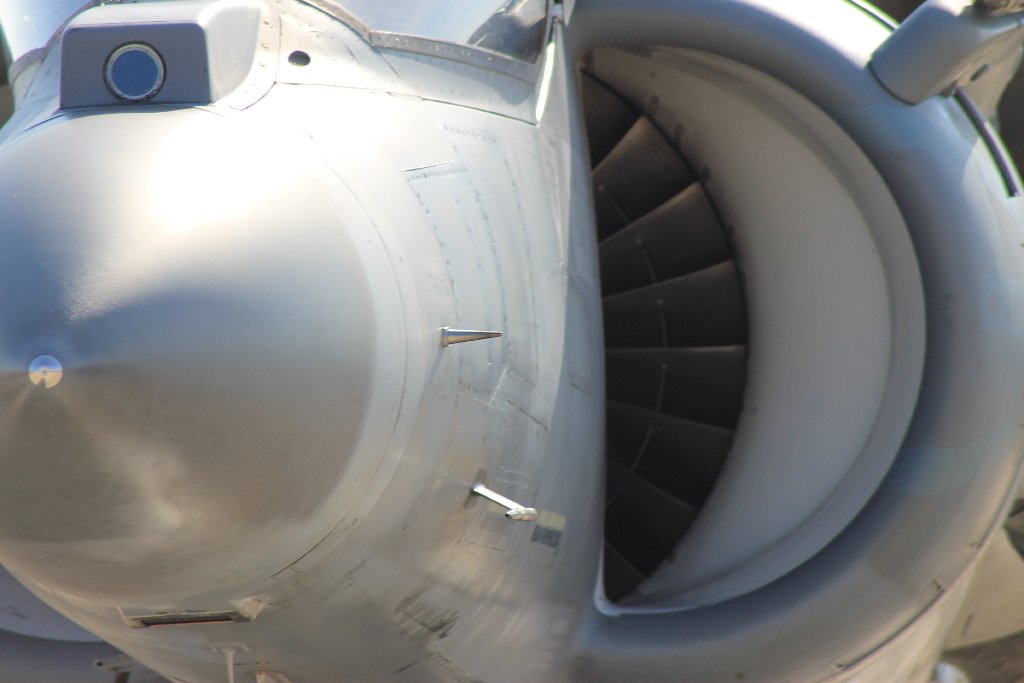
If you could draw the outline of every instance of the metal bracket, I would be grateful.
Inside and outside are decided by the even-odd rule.
[[[900,25],[876,51],[869,65],[876,78],[893,95],[910,104],[916,104],[936,95],[951,96],[959,87],[967,90],[984,114],[989,116],[1017,66],[1024,35],[1024,12],[1019,12],[1021,2],[997,0],[973,3],[969,0],[928,0]]]
[[[489,489],[482,483],[476,483],[472,488],[472,493],[485,498],[507,509],[505,515],[508,519],[516,521],[532,521],[536,519],[538,515],[537,509],[523,506]]]

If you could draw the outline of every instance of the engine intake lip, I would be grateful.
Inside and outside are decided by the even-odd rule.
[[[872,496],[898,454],[917,401],[924,358],[924,299],[916,257],[904,220],[886,184],[853,142],[826,114],[798,94],[750,68],[709,55],[681,50],[599,49],[584,58],[582,68],[607,85],[603,95],[583,94],[591,109],[591,146],[604,295],[609,500],[606,515],[605,590],[621,609],[677,609],[717,603],[761,588],[802,564],[835,538]]]

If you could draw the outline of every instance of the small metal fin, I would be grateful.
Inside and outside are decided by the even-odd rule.
[[[487,331],[477,330],[455,329],[444,327],[441,330],[441,346],[446,347],[455,344],[500,337],[503,333],[499,331]]]
[[[476,483],[472,488],[472,493],[476,494],[489,500],[506,509],[506,518],[516,521],[532,521],[536,519],[538,515],[537,509],[523,506],[489,489],[482,483]]]

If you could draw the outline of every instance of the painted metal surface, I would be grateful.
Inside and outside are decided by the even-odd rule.
[[[102,7],[79,15],[75,25],[111,27],[127,40],[135,18],[173,10],[182,27],[200,23],[205,11],[258,8],[259,32],[226,30],[220,51],[248,39],[246,57],[200,106],[140,97],[136,104],[61,100],[69,66],[60,41],[24,38],[41,51],[14,76],[18,109],[0,134],[0,362],[12,371],[0,374],[0,561],[40,599],[136,660],[176,681],[510,681],[733,680],[925,680],[968,585],[969,572],[1016,491],[1024,417],[1022,208],[1010,197],[982,132],[956,101],[933,97],[912,108],[883,89],[865,65],[890,31],[854,4],[817,0],[582,0],[554,17],[536,68],[514,71],[476,59],[381,43],[315,3],[191,1]],[[601,583],[604,383],[597,245],[576,69],[581,58],[627,75],[659,126],[707,124],[707,135],[677,144],[705,150],[698,159],[726,159],[733,132],[671,92],[643,89],[678,77],[713,92],[762,87],[760,105],[786,111],[788,131],[825,161],[814,167],[862,204],[867,228],[894,234],[854,244],[876,280],[858,288],[821,286],[829,301],[854,298],[872,327],[846,356],[868,355],[863,391],[834,392],[837,414],[860,415],[847,460],[805,480],[807,505],[772,497],[758,513],[781,528],[757,557],[738,560],[739,586],[684,605],[671,565],[658,595],[642,607],[607,602]],[[745,193],[737,166],[717,165],[709,185],[731,215],[755,221],[734,233],[750,286],[786,252],[755,249],[757,207],[784,193],[772,183],[801,183],[796,161]],[[715,521],[707,534],[758,535],[754,521],[744,530]],[[816,192],[803,209],[824,216],[831,205]],[[778,417],[779,433],[807,427]],[[870,468],[856,456],[876,443]],[[43,666],[27,655],[11,667]]]
[[[978,82],[989,80],[992,94],[984,98],[986,117],[991,115],[1007,81],[1016,70],[1020,57],[1020,39],[1024,21],[1019,13],[993,12],[977,8],[968,0],[944,0],[929,3],[906,20],[871,58],[870,67],[885,87],[896,96],[910,103],[917,103],[935,95],[974,84],[976,88],[985,87]],[[991,78],[993,72],[1002,72],[1002,77]]]
[[[106,212],[84,223],[67,215],[17,219],[50,229],[16,234],[62,244],[51,262],[71,269],[40,287],[32,309],[67,322],[46,348],[65,365],[59,392],[76,384],[86,393],[59,398],[92,413],[82,427],[104,413],[126,425],[149,413],[152,425],[78,456],[67,508],[30,513],[41,532],[50,514],[90,516],[78,505],[106,507],[110,527],[93,527],[77,561],[63,554],[62,562],[22,556],[22,577],[48,565],[36,587],[130,654],[182,680],[224,680],[225,660],[210,644],[243,642],[232,658],[239,675],[275,670],[293,681],[327,680],[341,657],[355,679],[445,680],[450,670],[520,669],[517,656],[498,662],[486,646],[506,625],[529,623],[535,642],[556,641],[593,587],[598,539],[592,532],[599,494],[599,468],[576,472],[576,453],[600,453],[598,420],[582,426],[568,415],[597,415],[600,397],[598,337],[566,314],[598,321],[591,250],[587,201],[554,196],[550,177],[571,179],[573,158],[553,155],[535,125],[453,105],[326,83],[294,85],[330,56],[309,48],[309,66],[280,63],[279,87],[250,109],[226,119],[201,111],[142,111],[62,116],[10,142],[12,176],[26,212],[39,203],[24,194],[43,181],[21,171],[17,157],[71,144],[76,156],[108,160],[60,180],[60,189]],[[267,605],[251,623],[127,629],[123,615],[179,609],[215,611],[252,595]],[[483,504],[466,507],[470,486],[481,468],[508,496],[530,498],[545,526],[512,524]],[[325,15],[297,4],[282,41],[288,48],[309,37],[308,22],[339,33],[377,72],[392,72],[386,61]],[[161,492],[138,479],[103,480],[93,468],[110,458],[127,463],[133,452],[159,458],[131,468],[144,478],[169,467],[187,479]],[[452,320],[471,320],[504,332],[500,340],[440,348],[436,331]],[[272,435],[289,421],[247,412],[278,398],[270,412],[288,408],[323,448]],[[90,358],[83,341],[114,338],[138,361]],[[156,148],[151,167],[109,148],[142,149],[168,127],[180,132]],[[173,414],[198,427],[184,444],[160,427]],[[582,135],[554,112],[544,134],[552,140]],[[317,627],[308,617],[324,609],[357,639]],[[202,404],[222,391],[251,398],[227,411]],[[192,335],[196,350],[176,359],[157,350],[182,345],[174,330]],[[184,565],[149,553],[170,546],[188,549]],[[590,576],[567,594],[559,583],[588,565]],[[280,198],[296,189],[307,196],[305,216]],[[268,161],[280,172],[255,188],[249,181]],[[172,379],[184,394],[140,397]],[[103,550],[117,538],[136,539],[127,555]],[[94,202],[101,187],[137,201]],[[293,263],[306,274],[293,279],[272,263]],[[394,135],[399,129],[420,131],[416,146]],[[83,561],[101,563],[74,576],[63,570]],[[219,337],[201,342],[194,318]],[[340,489],[324,467],[346,473]],[[569,476],[578,484],[571,492],[554,485]],[[523,564],[534,567],[529,584],[520,582]],[[201,307],[186,303],[188,289],[202,297]],[[194,161],[208,170],[198,176],[185,170]],[[74,492],[88,478],[88,502]],[[331,267],[319,272],[303,254]],[[267,131],[288,130],[278,143]],[[226,177],[239,194],[222,191]],[[70,532],[71,516],[55,523]],[[144,578],[152,590],[129,585]],[[67,342],[75,352],[50,350]],[[146,338],[127,339],[129,328]]]
[[[16,62],[33,52],[44,50],[61,28],[80,11],[97,3],[92,0],[51,0],[47,2],[37,2],[33,0],[5,0],[0,5],[0,23],[10,62]]]

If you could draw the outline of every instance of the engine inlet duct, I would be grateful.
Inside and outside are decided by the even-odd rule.
[[[608,482],[605,528],[605,590],[612,601],[624,597],[669,555],[709,496],[731,444],[743,399],[746,352],[746,313],[735,259],[716,209],[691,167],[648,116],[585,71],[582,80],[595,198],[605,324]]]

